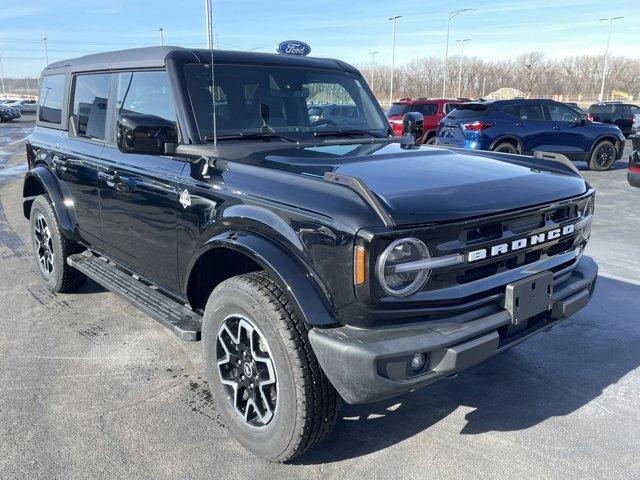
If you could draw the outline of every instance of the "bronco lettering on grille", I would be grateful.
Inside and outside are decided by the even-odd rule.
[[[563,227],[554,229],[528,237],[515,240],[508,243],[499,244],[491,247],[468,252],[467,257],[467,262],[472,262],[494,257],[526,248],[526,247],[538,245],[569,235],[575,232],[575,224],[571,224]]]

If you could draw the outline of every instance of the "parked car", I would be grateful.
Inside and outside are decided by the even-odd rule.
[[[632,123],[632,129],[635,134],[640,134],[640,113],[635,113],[634,116]]]
[[[313,105],[309,106],[308,111],[309,118],[312,123],[321,121],[325,124],[337,126],[342,126],[357,127],[362,125],[366,125],[366,121],[361,116],[357,106],[355,104],[351,105],[331,104],[333,105]]]
[[[460,104],[441,121],[436,140],[437,145],[529,155],[539,151],[563,154],[573,161],[586,161],[592,170],[607,170],[616,160],[621,158],[624,147],[625,137],[615,125],[606,125],[589,121],[573,109],[561,103],[550,100],[526,99],[519,99]]]
[[[36,113],[36,109],[37,105],[36,101],[31,99],[23,99],[19,100],[15,100],[4,102],[8,106],[17,108],[21,114],[24,113]]]
[[[636,133],[630,137],[632,142],[633,150],[629,157],[629,161],[628,174],[627,176],[629,185],[640,188],[640,133]]]
[[[418,112],[423,115],[424,127],[423,126],[424,135],[419,142],[423,144],[434,144],[437,127],[441,119],[458,105],[464,102],[460,99],[420,98],[404,98],[397,102],[393,103],[386,113],[393,131],[394,135],[402,135],[402,121],[405,114],[411,112]]]
[[[626,137],[633,133],[632,123],[635,115],[640,113],[640,107],[636,105],[619,102],[602,102],[594,104],[589,107],[589,112],[595,122],[607,123],[614,124],[619,127],[622,132]]]
[[[290,461],[327,436],[337,419],[340,397],[353,405],[388,398],[451,376],[563,321],[589,303],[599,268],[583,252],[589,238],[595,192],[571,165],[557,160],[417,147],[423,136],[421,114],[406,114],[403,138],[388,136],[389,124],[359,71],[345,63],[330,59],[258,53],[155,47],[84,56],[48,65],[40,78],[41,94],[36,125],[26,144],[28,168],[23,184],[23,213],[29,220],[34,256],[43,284],[53,292],[77,291],[87,276],[126,299],[185,340],[201,340],[208,385],[219,416],[240,442],[255,454],[273,461]],[[343,102],[345,93],[357,104],[363,125],[353,130],[307,118],[309,91]],[[212,91],[225,100],[214,104]]]
[[[13,120],[20,117],[19,110],[14,107],[11,107],[0,102],[0,122],[4,122]]]

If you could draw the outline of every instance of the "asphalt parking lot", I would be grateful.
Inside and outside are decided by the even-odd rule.
[[[456,378],[392,400],[364,406],[344,406],[338,426],[326,442],[291,465],[273,465],[255,458],[242,449],[220,422],[203,378],[199,344],[182,342],[155,321],[90,281],[79,294],[51,295],[41,283],[30,247],[27,222],[21,214],[21,178],[25,171],[24,140],[33,126],[28,115],[16,122],[0,124],[0,428],[0,479],[178,478],[249,479],[257,478],[400,479],[449,478],[480,479],[640,479],[640,255],[636,254],[640,230],[640,191],[626,185],[626,153],[611,172],[583,172],[597,190],[595,221],[587,253],[598,261],[601,274],[592,304],[564,324],[463,373]]]

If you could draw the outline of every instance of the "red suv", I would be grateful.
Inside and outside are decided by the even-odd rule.
[[[422,114],[424,118],[424,135],[419,143],[432,144],[435,140],[435,136],[439,121],[456,107],[454,106],[465,102],[459,99],[423,98],[414,99],[408,98],[405,98],[393,103],[387,113],[387,117],[395,135],[401,136],[402,132],[402,121],[405,114],[411,112],[418,112]]]

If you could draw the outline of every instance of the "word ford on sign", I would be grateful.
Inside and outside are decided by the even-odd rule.
[[[289,40],[280,43],[277,47],[277,51],[282,54],[304,56],[308,55],[312,51],[309,45],[305,43],[300,41]]]

